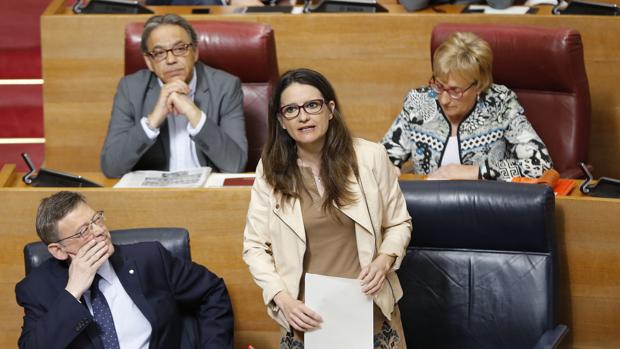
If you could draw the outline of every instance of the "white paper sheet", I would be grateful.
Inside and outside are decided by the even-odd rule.
[[[323,322],[320,329],[306,332],[304,336],[304,349],[373,349],[373,303],[372,298],[362,293],[359,280],[325,276],[307,273],[305,279],[305,304],[322,316]]]

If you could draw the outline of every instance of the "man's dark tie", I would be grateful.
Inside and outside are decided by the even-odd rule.
[[[94,320],[98,327],[99,333],[105,349],[120,349],[120,347],[117,334],[110,309],[105,297],[98,287],[101,276],[96,274],[90,290],[91,292],[91,303],[93,311]]]

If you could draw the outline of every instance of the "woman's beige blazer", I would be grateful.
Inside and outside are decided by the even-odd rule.
[[[359,168],[359,181],[352,175],[350,188],[357,199],[355,203],[340,209],[355,222],[355,229],[360,265],[363,267],[371,263],[379,252],[397,257],[392,270],[388,274],[386,284],[374,298],[375,303],[386,317],[390,320],[394,306],[403,294],[395,271],[400,265],[411,236],[411,218],[408,213],[403,195],[400,189],[397,176],[383,146],[360,139],[353,139]],[[256,179],[253,185],[244,234],[243,256],[256,283],[262,288],[264,302],[267,306],[269,315],[288,331],[289,325],[284,316],[272,300],[278,292],[285,290],[294,297],[298,297],[306,243],[306,239],[300,203],[298,199],[283,202],[280,195],[273,192],[272,188],[263,177],[262,160],[257,166]]]

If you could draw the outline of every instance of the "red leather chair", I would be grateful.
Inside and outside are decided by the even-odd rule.
[[[488,42],[494,52],[493,69],[493,82],[505,85],[516,92],[528,119],[548,147],[556,170],[565,178],[579,178],[582,174],[577,162],[587,163],[589,145],[591,112],[589,86],[584,64],[582,39],[578,31],[572,29],[550,28],[518,25],[440,24],[433,29],[431,41],[431,57],[437,47],[452,33],[458,31],[472,32]]]
[[[254,172],[261,155],[262,148],[268,136],[267,124],[268,116],[268,106],[272,91],[278,79],[278,69],[274,33],[271,27],[263,24],[227,21],[205,21],[191,23],[198,36],[199,60],[212,67],[223,70],[240,78],[244,95],[244,110],[246,121],[246,133],[248,141],[248,159],[246,171]],[[146,67],[140,46],[143,23],[131,23],[126,27],[125,38],[125,74],[129,74]]]

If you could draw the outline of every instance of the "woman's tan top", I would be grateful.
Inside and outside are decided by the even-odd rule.
[[[323,201],[316,186],[314,176],[308,167],[301,167],[302,178],[308,191],[302,191],[300,201],[306,237],[306,249],[304,257],[304,272],[322,275],[349,278],[357,278],[361,270],[355,236],[355,222],[339,210],[334,211],[337,216],[329,215],[323,211],[322,206]]]
[[[299,300],[304,300],[304,285],[305,273],[309,273],[330,276],[356,279],[361,271],[356,241],[354,221],[339,210],[335,210],[335,216],[326,214],[322,209],[322,198],[318,191],[312,171],[307,167],[300,167],[303,181],[308,191],[301,191],[300,200],[306,236],[306,249],[304,257],[304,274],[301,279]],[[380,310],[375,307],[374,312],[374,333],[378,332],[384,320]],[[301,337],[298,332],[294,331],[297,338]]]

